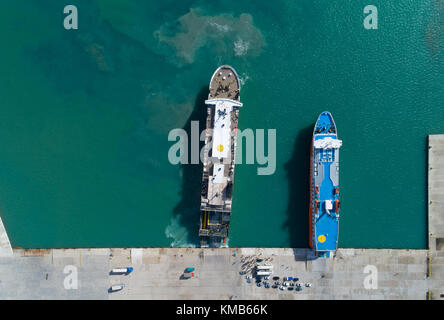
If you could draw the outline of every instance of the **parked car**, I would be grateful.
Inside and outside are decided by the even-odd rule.
[[[125,286],[124,284],[119,284],[111,286],[109,291],[112,292],[114,292],[122,290]]]

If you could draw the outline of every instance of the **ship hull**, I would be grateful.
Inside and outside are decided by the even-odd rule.
[[[205,101],[207,108],[206,130],[203,165],[201,199],[200,227],[199,232],[201,247],[217,247],[228,246],[229,227],[231,216],[231,209],[234,180],[234,163],[236,148],[236,139],[239,111],[242,106],[240,99],[240,82],[236,71],[230,66],[225,65],[218,68],[213,75],[210,82],[208,99]]]
[[[340,201],[339,200],[339,149],[342,143],[337,137],[336,125],[330,112],[322,112],[316,123],[313,134],[310,153],[310,179],[309,190],[310,194],[309,217],[309,244],[318,256],[330,256],[334,254],[338,246]]]

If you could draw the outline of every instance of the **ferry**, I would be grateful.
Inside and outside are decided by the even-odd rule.
[[[338,247],[339,221],[340,211],[339,188],[339,150],[342,145],[342,141],[337,139],[337,129],[333,118],[330,112],[324,111],[319,116],[314,127],[310,157],[310,185],[309,230],[309,244],[317,256],[324,257],[333,257]]]
[[[240,101],[240,83],[238,75],[232,66],[222,65],[214,72],[210,81],[208,98],[205,102],[207,107],[206,130],[203,163],[199,234],[201,247],[215,247],[228,246],[229,226],[231,217],[236,145],[236,134],[240,109],[243,105]]]

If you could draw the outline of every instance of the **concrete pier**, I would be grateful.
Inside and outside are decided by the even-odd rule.
[[[0,258],[3,257],[12,256],[13,254],[11,246],[6,230],[0,216]]]
[[[432,250],[444,250],[444,135],[429,135],[428,178],[428,215],[429,243],[429,248]]]
[[[179,248],[153,248],[151,249],[93,249],[13,250],[14,256],[0,258],[0,299],[189,299],[196,300],[219,299],[414,299],[425,300],[429,291],[432,299],[440,299],[439,293],[444,293],[444,277],[439,276],[439,270],[444,270],[444,255],[436,255],[432,260],[432,277],[427,277],[428,267],[428,250],[340,249],[334,259],[314,259],[309,249],[271,248],[264,249],[256,248],[185,249]],[[250,284],[240,272],[255,266],[258,257],[274,265],[274,276],[291,276],[299,278],[299,282],[310,283],[311,287],[305,287],[299,292],[286,289],[257,287],[253,280]],[[128,275],[110,275],[110,269],[133,266],[134,271]],[[70,276],[74,276],[73,267],[78,280],[77,289],[64,287]],[[190,279],[180,279],[186,267],[195,267],[195,276]],[[376,270],[375,287],[369,288],[365,285],[366,277]],[[125,288],[118,292],[109,293],[108,289],[115,284],[124,284]]]
[[[429,232],[428,237],[429,246],[428,261],[428,278],[430,283],[439,282],[439,280],[444,279],[444,135],[429,135],[428,170],[428,228]],[[439,299],[444,290],[442,287],[430,288],[429,294],[431,299]]]

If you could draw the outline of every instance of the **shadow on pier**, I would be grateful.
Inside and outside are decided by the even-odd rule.
[[[288,229],[291,248],[309,248],[309,177],[310,155],[310,150],[313,131],[312,125],[301,130],[298,134],[295,141],[291,158],[284,166],[289,186],[289,196],[287,212],[287,219],[282,227]],[[295,253],[295,258],[300,254]]]
[[[200,200],[202,173],[203,165],[199,160],[199,164],[181,164],[182,177],[181,200],[174,209],[173,214],[177,218],[180,225],[186,228],[187,234],[187,245],[200,245],[198,233],[199,233],[200,215]],[[183,129],[187,132],[188,138],[188,157],[190,162],[191,156],[191,121],[199,121],[199,133],[206,128],[206,119],[207,109],[204,101],[208,98],[208,84],[200,89],[195,101],[194,108]],[[204,142],[199,141],[199,152],[203,146]],[[180,247],[185,244],[179,244]]]

